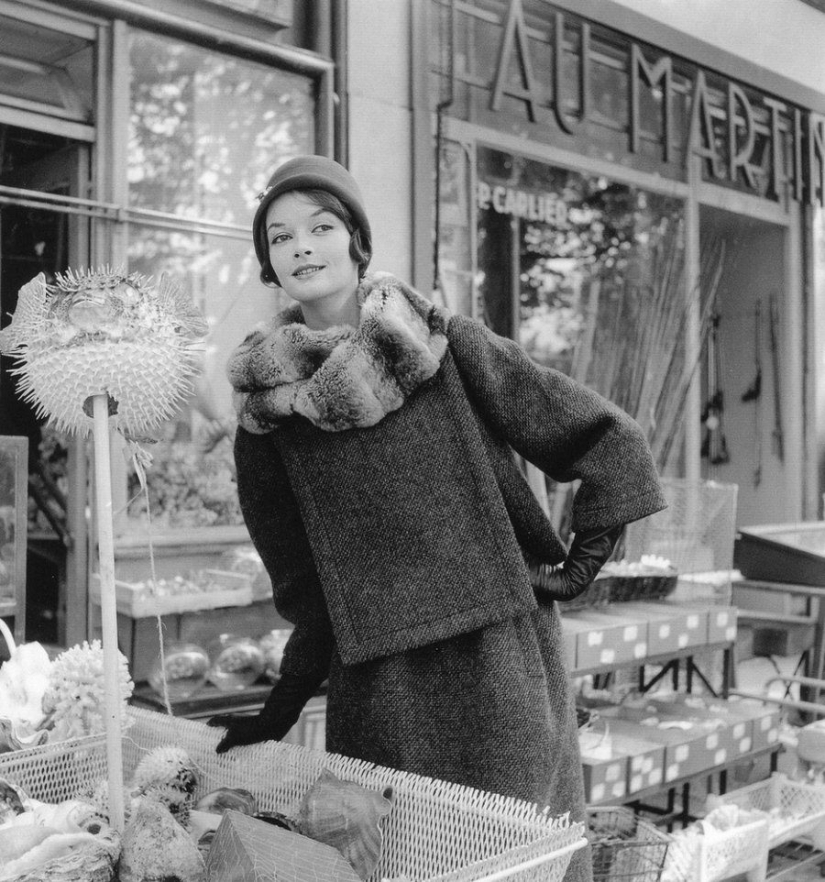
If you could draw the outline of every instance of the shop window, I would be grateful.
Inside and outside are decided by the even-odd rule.
[[[632,414],[647,432],[661,468],[665,466],[683,430],[681,416],[693,364],[686,364],[686,352],[697,360],[708,320],[718,266],[707,266],[696,290],[687,290],[685,278],[684,204],[681,200],[605,178],[558,167],[498,149],[476,145],[476,283],[480,315],[497,333],[515,338],[538,364],[559,369],[597,390]]]
[[[93,43],[80,36],[46,28],[40,25],[3,16],[0,35],[0,103],[20,110],[42,112],[69,120],[87,123],[91,118],[93,103],[93,67],[92,63]]]
[[[152,526],[177,528],[240,524],[232,458],[233,419],[229,386],[223,370],[229,353],[254,325],[284,306],[277,291],[262,286],[249,232],[257,198],[273,169],[288,157],[315,150],[314,82],[309,78],[134,30],[130,38],[131,74],[128,167],[130,220],[128,250],[128,270],[157,278],[164,274],[188,293],[207,319],[211,331],[202,345],[203,370],[196,382],[195,393],[176,419],[163,426],[158,442],[150,447],[155,461],[149,472],[148,504],[133,474],[130,479],[128,512],[132,521],[145,521],[147,504],[151,506]]]

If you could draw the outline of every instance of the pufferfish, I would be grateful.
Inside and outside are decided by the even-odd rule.
[[[13,372],[20,377],[19,393],[60,431],[88,434],[92,425],[88,399],[106,393],[114,427],[128,437],[139,437],[173,415],[177,405],[192,391],[191,380],[199,366],[193,343],[207,333],[207,324],[187,295],[164,276],[156,286],[145,276],[107,268],[59,274],[51,285],[42,273],[21,288],[11,324],[0,332],[0,351],[18,360]]]
[[[176,746],[163,746],[154,749],[141,759],[133,773],[131,795],[133,800],[148,797],[166,806],[177,821],[184,827],[188,827],[190,812],[195,802],[195,793],[199,780],[194,764],[185,750]]]

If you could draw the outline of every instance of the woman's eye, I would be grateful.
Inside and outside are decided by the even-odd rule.
[[[275,245],[287,241],[288,237],[286,233],[282,233],[272,237],[270,244]]]
[[[314,228],[314,232],[325,232],[333,229],[332,224],[326,223],[320,223]]]

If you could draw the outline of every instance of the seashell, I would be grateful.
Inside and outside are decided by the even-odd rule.
[[[367,789],[353,782],[340,780],[326,768],[301,801],[296,827],[301,834],[335,848],[346,858],[360,878],[367,879],[374,871],[380,859],[383,843],[382,820],[391,810],[394,799],[392,788],[388,787],[381,793]]]
[[[0,826],[2,826],[6,821],[23,813],[25,809],[23,803],[25,796],[17,787],[4,779],[0,777]]]
[[[46,838],[59,832],[53,828],[30,825],[15,825],[0,830],[0,866],[5,870],[8,865],[21,858],[32,849],[40,845]]]
[[[235,810],[250,816],[255,815],[257,811],[257,803],[254,796],[246,789],[222,787],[205,794],[197,802],[194,808],[198,811],[221,814],[230,809]]]
[[[177,879],[181,882],[205,882],[205,863],[196,843],[165,807],[152,799],[140,799],[132,813],[124,831],[119,869],[119,882],[150,882],[150,880]]]

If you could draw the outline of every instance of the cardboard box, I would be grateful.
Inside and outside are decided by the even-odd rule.
[[[730,606],[708,608],[708,644],[723,643],[732,643],[736,641],[738,630],[738,611],[736,607]]]
[[[612,721],[602,721],[591,730],[581,731],[579,735],[585,786],[585,799],[588,804],[611,803],[651,787],[660,787],[664,777],[665,749],[661,744],[626,735],[613,730]]]
[[[751,725],[751,749],[755,751],[762,750],[776,745],[779,738],[780,708],[775,706],[767,706],[755,700],[733,697],[726,700],[726,713],[731,717]]]
[[[695,734],[690,735],[678,729],[660,729],[654,726],[647,726],[640,722],[613,716],[609,722],[611,732],[637,742],[651,742],[663,748],[663,767],[662,782],[666,784],[701,770],[695,756],[697,752]]]
[[[708,610],[704,608],[686,608],[662,602],[631,602],[616,606],[621,609],[623,613],[646,619],[649,623],[648,632],[649,655],[662,655],[692,647],[701,646],[707,644],[708,624]]]
[[[640,739],[665,744],[665,782],[679,776],[695,774],[724,764],[729,761],[731,751],[728,731],[719,728],[716,720],[678,714],[672,715],[648,706],[642,707],[621,706],[615,709],[605,709],[601,714],[606,718],[626,721],[638,723],[641,727],[637,733]]]
[[[579,620],[572,614],[562,612],[561,618],[561,623],[564,652],[570,671],[575,671],[579,667],[577,658],[578,640],[580,633],[589,631],[591,628],[590,624]]]
[[[575,670],[579,671],[633,662],[640,662],[648,655],[647,640],[647,621],[638,617],[616,617],[588,610],[564,615],[563,619],[570,622],[577,631]]]
[[[753,737],[752,721],[728,714],[728,703],[726,699],[676,693],[668,696],[651,696],[651,704],[669,716],[682,719],[710,721],[717,725],[721,722],[725,727],[719,729],[720,744],[727,747],[728,760],[737,758],[752,751]]]
[[[624,800],[627,792],[627,776],[628,758],[626,753],[614,747],[606,732],[580,732],[579,736],[585,795],[585,801],[589,804]]]
[[[614,751],[617,755],[625,754],[627,758],[627,795],[631,795],[651,787],[657,787],[662,784],[664,776],[665,750],[661,744],[626,735],[616,731],[611,727],[610,722],[606,722],[607,731]]]

